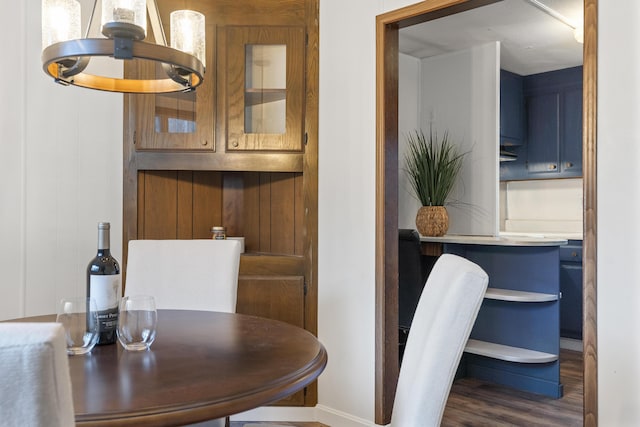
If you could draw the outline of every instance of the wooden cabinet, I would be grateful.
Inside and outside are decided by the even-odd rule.
[[[317,189],[318,159],[318,0],[187,0],[183,6],[205,13],[207,54],[205,81],[194,93],[171,95],[125,95],[124,158],[124,267],[126,272],[127,242],[132,239],[192,239],[211,238],[211,226],[226,226],[228,236],[244,236],[245,252],[241,258],[237,308],[239,312],[278,319],[317,333],[317,223],[318,201]],[[285,405],[314,405],[318,399],[315,384],[279,403]],[[125,73],[132,76],[155,72],[147,63],[126,63]],[[169,22],[168,13],[176,7],[171,0],[158,0],[162,22]]]
[[[304,27],[280,27],[231,26],[220,29],[218,40],[218,65],[219,111],[222,136],[226,142],[226,151],[263,150],[302,152],[303,148],[304,84],[305,35]]]

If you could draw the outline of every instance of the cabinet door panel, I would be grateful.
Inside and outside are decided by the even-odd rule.
[[[564,104],[563,109],[563,138],[561,172],[566,176],[582,176],[582,97],[583,99],[582,86],[577,88],[565,91],[563,99]]]
[[[527,97],[528,139],[527,146],[528,156],[527,154],[528,162],[527,168],[529,173],[546,173],[558,171],[559,155],[559,93],[548,93]]]
[[[132,98],[134,104],[136,123],[136,131],[135,146],[138,151],[166,150],[215,151],[214,136],[214,105],[215,67],[207,67],[203,83],[194,91],[186,93],[156,94],[138,94]],[[137,78],[167,78],[160,65],[141,60],[136,62],[135,67],[128,68],[128,72],[132,73]],[[212,64],[214,60],[215,32],[215,27],[208,25],[206,29],[207,64]]]
[[[524,129],[524,122],[523,81],[523,77],[504,70],[500,70],[500,127],[501,145],[510,146],[522,144]]]
[[[304,328],[304,276],[263,276],[241,275],[238,282],[238,295],[237,312],[259,316],[282,321],[299,327]]]
[[[304,328],[304,276],[264,276],[240,275],[238,282],[238,299],[236,312],[240,313],[254,315],[282,321]],[[288,397],[277,402],[273,405],[280,406],[303,405],[305,400],[304,389]]]
[[[219,63],[219,91],[224,104],[220,108],[224,117],[223,124],[226,128],[226,151],[266,150],[283,151],[303,151],[304,71],[305,33],[303,27],[262,27],[235,26],[225,28],[219,39],[220,43],[218,48],[221,53]]]
[[[574,263],[562,263],[560,269],[560,282],[562,297],[560,304],[560,318],[561,336],[576,339],[582,339],[582,309],[583,305],[582,300],[583,291],[582,282],[583,272],[582,265]]]

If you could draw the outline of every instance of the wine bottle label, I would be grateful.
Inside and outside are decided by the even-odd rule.
[[[117,328],[118,318],[118,302],[119,302],[121,275],[118,274],[114,275],[90,275],[90,296],[95,299],[98,313],[99,331],[102,333],[108,331],[112,331]]]

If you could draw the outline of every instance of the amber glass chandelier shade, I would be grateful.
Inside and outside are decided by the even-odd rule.
[[[189,10],[180,10],[170,13],[170,35],[171,47],[195,56],[206,66],[205,40],[203,36],[205,33],[205,19],[204,15],[198,12]]]
[[[77,0],[43,0],[42,5],[42,49],[59,42],[81,38],[81,7]]]

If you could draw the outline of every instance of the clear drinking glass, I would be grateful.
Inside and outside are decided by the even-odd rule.
[[[92,298],[81,297],[77,298],[65,298],[60,301],[57,313],[57,322],[62,324],[65,330],[65,335],[67,351],[68,355],[81,355],[90,352],[96,344],[99,336],[98,331],[97,310],[96,301]]]
[[[121,299],[119,307],[119,315],[117,333],[118,340],[125,349],[134,351],[145,350],[149,348],[155,339],[156,335],[157,319],[157,315],[154,298],[152,296],[140,295],[138,296],[127,296]]]

